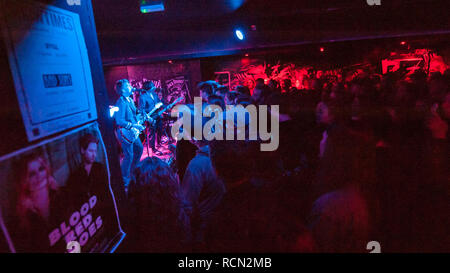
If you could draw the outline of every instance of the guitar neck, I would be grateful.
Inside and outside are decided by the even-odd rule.
[[[180,101],[181,101],[182,97],[179,97],[179,98],[175,100],[175,101],[168,105],[160,111],[159,110],[158,115],[160,115],[165,112],[169,109],[173,107],[174,105]]]

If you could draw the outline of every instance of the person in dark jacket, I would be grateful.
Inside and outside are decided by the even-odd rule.
[[[132,87],[127,79],[123,79],[116,82],[115,89],[117,93],[121,96],[117,101],[116,105],[119,109],[117,113],[115,113],[115,120],[117,127],[117,136],[121,144],[124,155],[124,158],[121,165],[122,175],[124,181],[125,191],[128,192],[129,185],[132,179],[131,174],[140,159],[143,152],[143,146],[141,141],[138,136],[136,139],[130,139],[130,137],[123,133],[125,132],[121,129],[137,131],[142,131],[145,127],[138,123],[137,110],[133,100],[129,97],[132,95]]]

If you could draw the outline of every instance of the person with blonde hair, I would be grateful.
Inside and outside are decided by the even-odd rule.
[[[26,248],[25,251],[32,251],[46,248],[44,242],[47,242],[47,233],[52,227],[51,225],[54,214],[55,202],[57,194],[58,186],[54,177],[47,159],[41,153],[32,153],[22,159],[19,165],[19,170],[18,197],[16,207],[21,240],[25,244],[19,244]]]

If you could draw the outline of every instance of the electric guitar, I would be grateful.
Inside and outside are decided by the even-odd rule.
[[[147,120],[151,123],[155,122],[154,121],[154,119],[150,116],[159,109],[162,105],[162,103],[157,103],[153,109],[148,113],[143,113],[138,115],[137,117],[138,121],[137,123],[138,125],[142,125],[143,127],[144,128],[140,129],[133,127],[129,129],[123,127],[119,129],[119,133],[126,142],[130,144],[134,143],[145,128],[144,124]]]
[[[153,118],[154,119],[158,118],[160,116],[168,110],[172,108],[172,107],[183,99],[183,97],[180,97],[175,100],[175,101],[168,105],[163,108],[164,109],[159,110]],[[147,115],[151,116],[153,114],[153,110]],[[158,102],[157,106],[159,104]]]
[[[162,109],[160,111],[160,107],[163,105],[161,102],[157,103],[153,109],[148,113],[145,113],[138,115],[138,120],[137,124],[139,125],[143,125],[143,129],[140,129],[133,127],[129,129],[123,128],[119,128],[119,132],[124,140],[128,143],[130,144],[134,143],[145,128],[144,123],[145,125],[145,121],[149,121],[152,124],[154,124],[155,120],[161,115],[165,112],[170,109],[177,103],[183,99],[184,98],[180,97],[173,102]],[[154,112],[158,113],[152,117],[152,115],[156,113]]]

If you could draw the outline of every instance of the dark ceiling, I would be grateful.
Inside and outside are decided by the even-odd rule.
[[[221,55],[232,54],[248,49],[277,47],[318,42],[364,39],[404,35],[443,33],[450,32],[449,0],[381,0],[381,6],[369,6],[366,0],[202,0],[164,0],[165,12],[141,14],[139,8],[140,0],[92,0],[98,35],[104,64],[108,65]],[[247,31],[247,38],[243,41],[236,40],[232,32],[237,26]],[[257,30],[250,30],[253,24]]]

